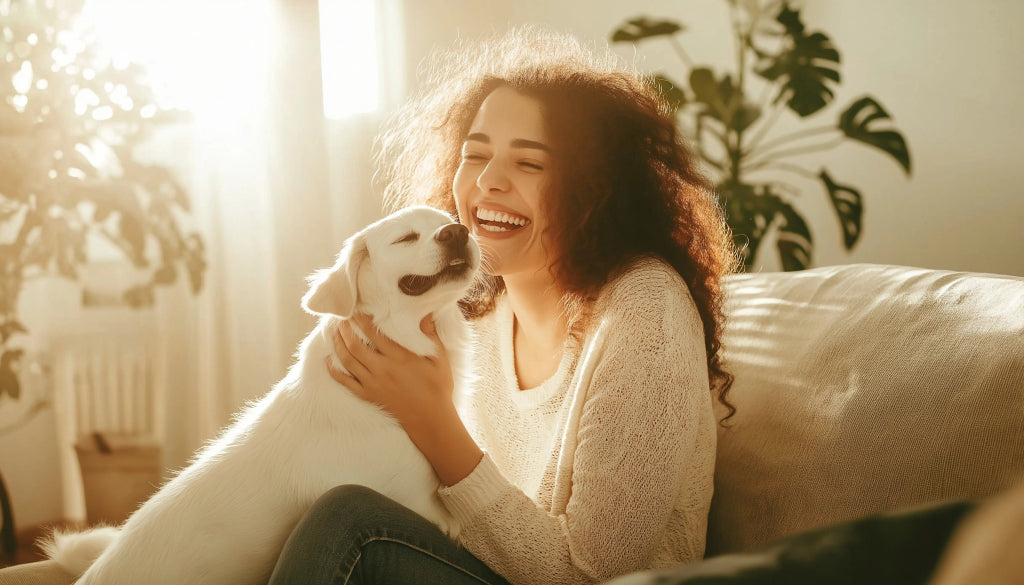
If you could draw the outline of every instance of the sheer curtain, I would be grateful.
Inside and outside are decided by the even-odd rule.
[[[244,27],[233,32],[234,51],[222,51],[216,38],[208,38],[211,62],[199,64],[221,74],[209,76],[209,101],[176,147],[164,151],[181,165],[206,240],[209,265],[204,293],[194,299],[179,288],[163,292],[157,312],[161,383],[157,426],[164,445],[164,464],[174,469],[185,464],[193,450],[212,437],[245,402],[261,396],[284,374],[298,343],[314,322],[298,307],[308,273],[331,262],[336,249],[320,81],[317,0],[252,0],[219,3],[224,27]]]
[[[370,148],[381,117],[377,112],[341,120],[325,121],[322,102],[318,10],[317,0],[217,0],[182,4],[196,9],[191,17],[197,24],[188,43],[194,43],[189,72],[201,93],[192,123],[164,132],[145,155],[175,169],[187,188],[207,247],[208,268],[203,292],[193,298],[182,284],[159,291],[153,319],[155,345],[156,433],[162,444],[164,467],[176,470],[187,464],[194,450],[213,437],[246,402],[259,397],[287,372],[297,346],[316,320],[302,311],[298,302],[306,291],[306,277],[316,269],[331,265],[343,239],[379,215],[379,203],[370,190]],[[394,14],[376,26],[394,26]],[[363,26],[367,23],[345,22],[344,26]]]

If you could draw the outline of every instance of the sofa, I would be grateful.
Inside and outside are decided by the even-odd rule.
[[[736,378],[729,397],[738,411],[720,431],[714,498],[709,519],[707,557],[717,557],[758,549],[785,537],[869,516],[956,500],[981,500],[1009,489],[1024,473],[1024,278],[884,265],[853,264],[786,273],[741,274],[729,277],[724,359]],[[42,562],[0,572],[0,585],[70,582],[52,563]]]

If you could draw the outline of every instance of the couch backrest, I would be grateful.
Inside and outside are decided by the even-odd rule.
[[[749,274],[730,277],[724,357],[736,379],[730,396],[738,411],[730,428],[720,430],[715,492],[709,525],[708,555],[745,549],[791,533],[860,516],[934,501],[987,496],[1009,485],[1024,472],[1024,278],[862,264],[820,268],[801,272]]]

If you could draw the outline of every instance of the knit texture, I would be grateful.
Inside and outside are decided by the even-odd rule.
[[[460,483],[440,490],[443,501],[463,526],[459,541],[471,552],[514,584],[591,583],[639,569],[664,567],[701,559],[704,551],[708,511],[712,495],[716,442],[716,425],[709,386],[702,323],[687,286],[671,267],[659,260],[642,259],[601,290],[592,321],[581,341],[567,342],[557,374],[536,388],[520,391],[515,374],[512,345],[513,315],[504,297],[495,312],[477,322],[476,372],[479,376],[460,411],[472,435],[486,453],[477,468]]]

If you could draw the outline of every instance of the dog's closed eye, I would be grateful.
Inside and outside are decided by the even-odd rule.
[[[393,244],[410,243],[416,242],[419,238],[419,234],[415,232],[410,232],[394,241]]]

